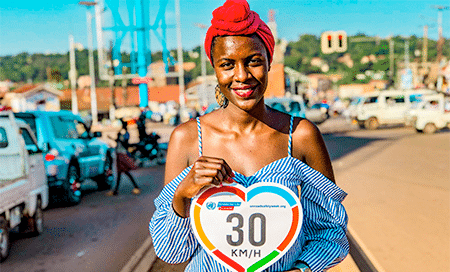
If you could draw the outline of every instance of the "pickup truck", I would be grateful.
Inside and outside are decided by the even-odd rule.
[[[408,112],[405,119],[405,123],[408,125],[412,125],[418,133],[432,134],[439,130],[450,126],[450,98],[443,95],[445,94],[436,94],[434,95],[430,95],[424,96],[421,102],[415,107]]]
[[[89,128],[80,116],[67,111],[62,110],[57,112],[43,111],[36,111],[20,112],[14,113],[15,117],[24,121],[30,126],[35,133],[39,147],[43,150],[43,154],[48,183],[50,190],[51,199],[57,201],[61,200],[70,205],[78,204],[81,200],[82,194],[82,183],[90,178],[97,183],[99,190],[105,190],[110,189],[114,182],[113,172],[114,150],[105,143],[99,140],[101,136],[101,132],[91,132]]]
[[[33,235],[37,235],[43,232],[44,226],[43,210],[47,207],[49,200],[48,188],[43,159],[42,152],[38,147],[36,139],[31,129],[24,121],[16,120],[11,112],[0,112],[0,221],[0,262],[2,262],[8,257],[11,243],[10,236],[10,231],[17,227],[20,233],[29,233]]]

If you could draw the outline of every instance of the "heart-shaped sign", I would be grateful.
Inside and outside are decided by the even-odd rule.
[[[190,211],[191,223],[195,236],[206,252],[229,269],[239,272],[261,271],[277,261],[286,253],[293,244],[297,237],[301,228],[303,211],[299,199],[288,187],[275,183],[257,183],[246,188],[239,184],[225,185],[219,188],[212,187],[204,191],[193,199]]]

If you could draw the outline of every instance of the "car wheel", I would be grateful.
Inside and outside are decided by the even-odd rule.
[[[432,134],[436,132],[437,130],[437,128],[435,124],[431,123],[427,123],[424,128],[423,131],[426,134]]]
[[[361,129],[365,129],[365,122],[363,121],[358,120],[356,121],[357,123],[359,128]]]
[[[20,232],[23,232],[31,234],[32,236],[36,236],[40,234],[44,231],[44,217],[42,207],[42,203],[40,199],[39,198],[36,205],[36,210],[33,216],[25,216],[22,221],[20,227]]]
[[[369,129],[370,130],[375,130],[379,127],[379,123],[376,117],[370,117],[369,119],[365,121],[365,128]]]
[[[8,257],[10,249],[10,240],[8,228],[8,224],[4,217],[0,215],[0,263],[2,262]]]
[[[81,200],[81,185],[79,180],[79,176],[77,167],[74,165],[70,165],[69,168],[67,177],[65,183],[64,181],[64,186],[65,200],[70,204],[78,204]]]
[[[103,172],[100,176],[96,177],[95,181],[97,182],[98,190],[107,190],[111,189],[112,186],[114,181],[113,172],[113,160],[111,156],[107,155],[104,166]]]
[[[163,149],[159,149],[157,154],[156,161],[158,165],[162,165],[165,164],[166,160],[166,158],[167,150]]]

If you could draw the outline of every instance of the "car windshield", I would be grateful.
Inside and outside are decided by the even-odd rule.
[[[35,134],[36,135],[37,135],[36,124],[36,120],[34,116],[30,114],[24,113],[18,113],[14,116],[26,122],[30,127]]]
[[[56,138],[65,139],[72,139],[87,138],[89,134],[87,130],[85,125],[81,122],[77,120],[58,116],[53,116],[55,117],[50,117],[54,134]]]
[[[356,105],[362,102],[364,99],[363,97],[359,97],[352,99],[350,104],[352,105]]]
[[[8,145],[8,141],[6,133],[6,130],[5,129],[0,127],[0,148],[6,148]]]

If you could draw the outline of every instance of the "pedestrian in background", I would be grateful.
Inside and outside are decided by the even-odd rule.
[[[137,169],[137,165],[135,164],[134,160],[130,155],[128,151],[130,135],[127,128],[128,128],[127,123],[123,118],[120,119],[122,127],[119,131],[116,140],[116,157],[117,177],[115,187],[112,191],[108,192],[107,195],[118,195],[118,191],[122,174],[122,173],[128,176],[134,187],[132,193],[136,195],[141,193],[141,191],[133,177],[130,172],[132,170]]]

